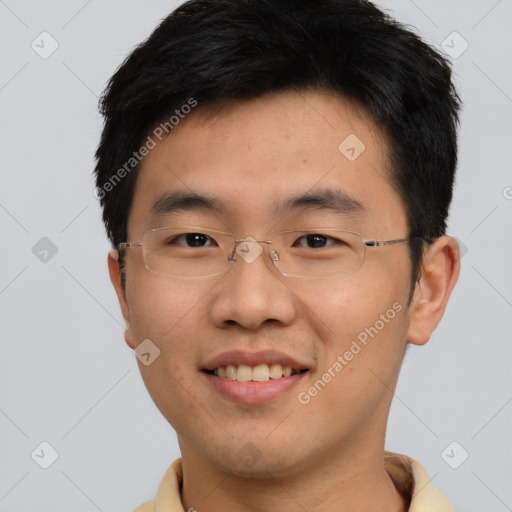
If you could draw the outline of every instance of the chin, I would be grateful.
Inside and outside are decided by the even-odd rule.
[[[203,452],[203,456],[219,469],[229,474],[242,478],[265,479],[289,476],[304,469],[304,452],[300,453],[293,449],[297,444],[288,440],[287,444],[282,439],[276,444],[262,438],[258,441],[247,438],[241,441],[234,441],[230,444],[225,444],[213,453],[208,453],[208,448]]]

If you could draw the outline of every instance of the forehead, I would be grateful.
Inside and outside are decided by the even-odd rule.
[[[404,224],[405,211],[397,193],[391,185],[389,166],[389,148],[386,139],[364,109],[334,93],[306,91],[275,93],[252,100],[236,101],[197,107],[176,126],[170,134],[156,145],[143,160],[137,181],[128,227],[130,235],[143,232],[155,211],[155,204],[165,202],[165,195],[179,196],[190,195],[207,198],[216,206],[216,213],[232,223],[243,222],[258,228],[270,222],[298,197],[338,194],[363,206],[356,213],[366,217],[365,223],[377,222],[376,230],[387,223]],[[202,208],[205,215],[209,208]],[[314,200],[309,206],[314,209]]]

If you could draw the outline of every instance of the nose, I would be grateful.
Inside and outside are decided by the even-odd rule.
[[[297,303],[294,295],[284,282],[285,277],[281,276],[270,259],[267,247],[268,243],[264,241],[258,241],[251,237],[247,237],[237,243],[231,257],[233,267],[215,289],[210,292],[215,294],[210,311],[214,325],[218,327],[226,327],[230,325],[238,325],[247,329],[254,330],[265,324],[289,325],[295,320],[297,309]]]

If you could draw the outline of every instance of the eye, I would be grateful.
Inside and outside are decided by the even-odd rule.
[[[337,243],[342,243],[342,242],[331,237],[323,234],[317,233],[319,234],[311,234],[305,235],[299,238],[294,244],[301,247],[316,248],[322,248],[333,245]]]
[[[167,245],[172,245],[174,244],[189,247],[206,247],[210,246],[215,245],[215,241],[207,235],[200,233],[185,233],[168,240]]]

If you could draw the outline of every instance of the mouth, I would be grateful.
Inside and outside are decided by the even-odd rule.
[[[211,360],[201,371],[210,387],[219,395],[232,401],[249,404],[262,404],[276,399],[295,387],[311,370],[311,365],[303,364],[284,354],[273,351],[267,351],[256,353],[251,353],[239,351],[234,351],[222,354]]]
[[[310,371],[306,368],[302,369],[295,369],[290,366],[284,366],[278,363],[263,363],[252,367],[246,364],[231,364],[219,366],[212,370],[204,370],[207,374],[221,378],[239,382],[264,382],[273,379],[279,379],[296,375]]]

